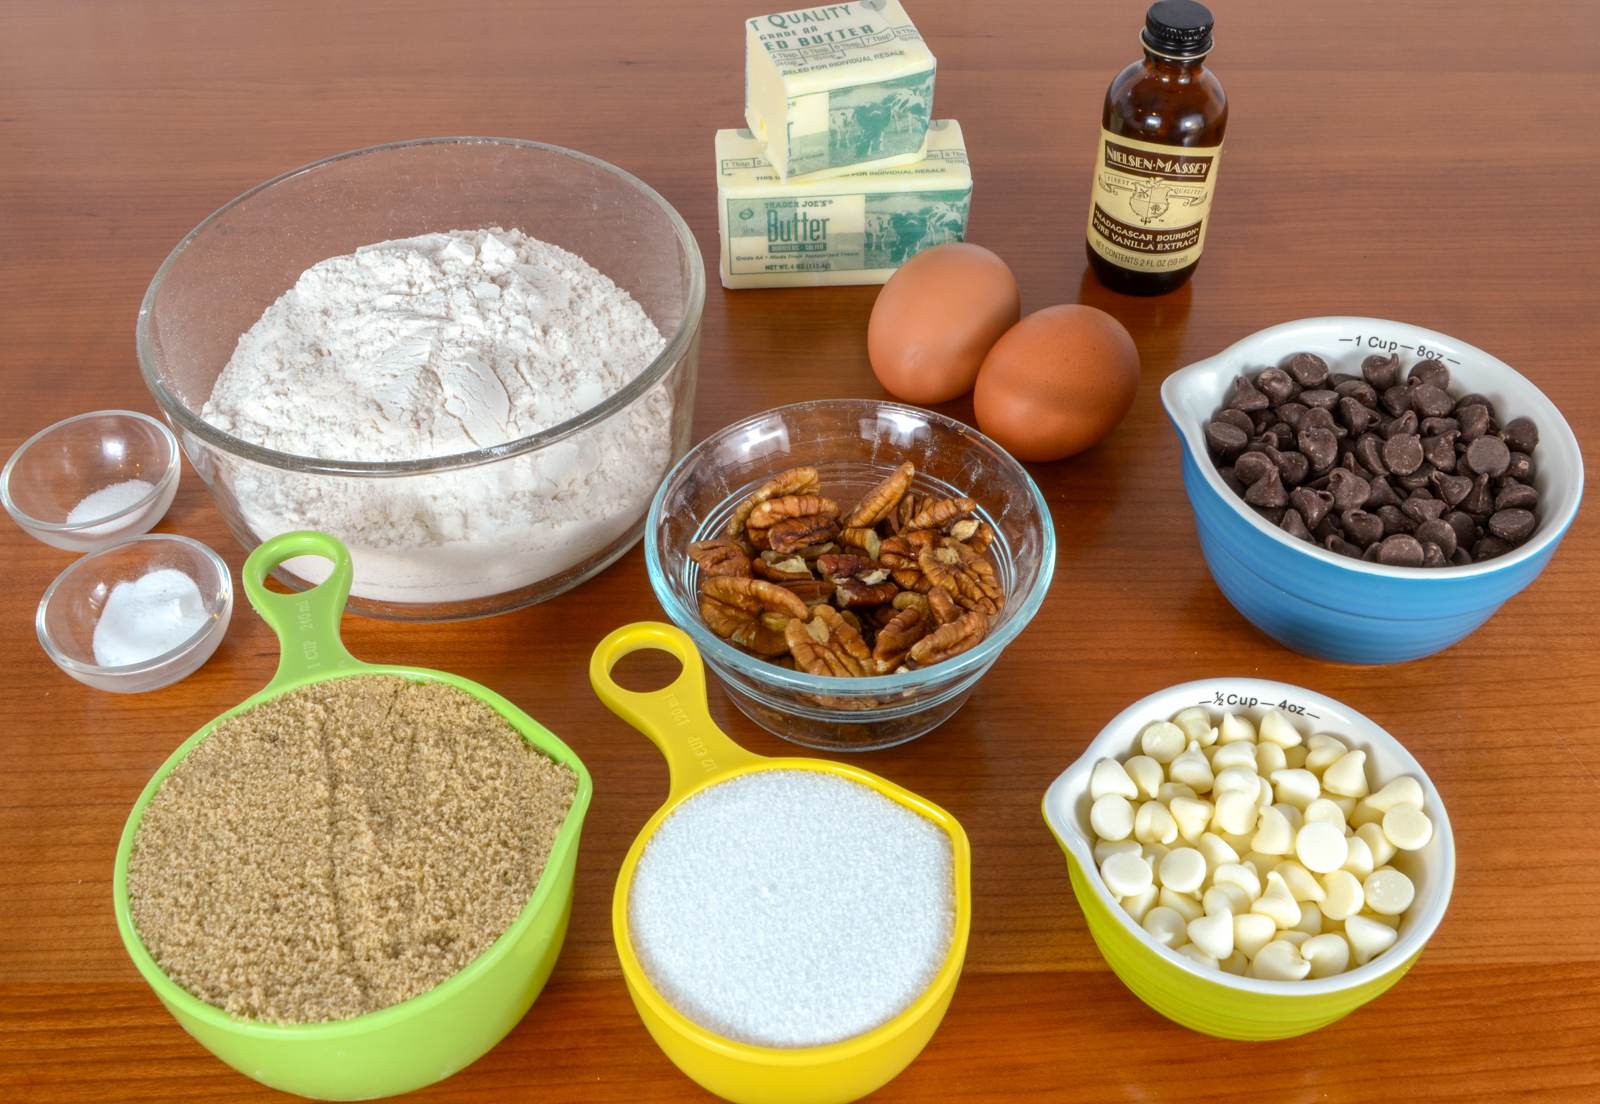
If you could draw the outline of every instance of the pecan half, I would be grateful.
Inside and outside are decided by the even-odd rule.
[[[909,607],[900,611],[885,625],[880,628],[873,647],[873,668],[876,674],[888,674],[903,664],[908,651],[929,633],[931,618],[917,607]]]
[[[710,576],[701,580],[700,611],[708,626],[718,635],[759,655],[770,656],[782,654],[787,646],[781,627],[774,618],[762,615],[776,615],[793,620],[805,620],[808,606],[798,596],[781,586],[754,578],[738,576]]]
[[[846,553],[830,553],[818,557],[816,562],[818,570],[823,577],[837,581],[844,578],[863,575],[874,570],[881,570],[874,561],[862,556]]]
[[[875,560],[878,558],[882,540],[874,527],[847,527],[842,529],[839,535],[839,541],[846,546],[861,549],[870,558]]]
[[[840,607],[848,609],[877,607],[891,602],[901,590],[894,581],[882,580],[875,584],[852,576],[836,581],[835,603]]]
[[[885,519],[891,532],[898,535],[913,528],[907,523],[920,511],[927,501],[925,497],[907,492],[902,498],[890,515]]]
[[[908,530],[939,529],[956,520],[967,516],[977,505],[971,498],[959,497],[927,501],[920,510],[908,520],[904,528]]]
[[[826,580],[802,580],[783,584],[784,588],[799,597],[808,607],[832,602],[835,590],[835,584]]]
[[[929,611],[934,621],[941,626],[959,619],[963,615],[963,611],[955,602],[948,591],[941,587],[933,587],[928,592],[925,599],[929,607]]]
[[[689,547],[689,556],[703,573],[709,576],[727,575],[738,576],[749,576],[752,572],[752,565],[749,557],[737,541],[727,538],[713,538],[692,543]]]
[[[843,525],[847,527],[861,527],[872,526],[887,516],[894,510],[910,487],[915,474],[915,466],[910,462],[904,462],[890,475],[867,493],[844,520]]]
[[[774,551],[785,553],[801,553],[810,546],[822,544],[838,534],[838,525],[835,519],[819,515],[810,515],[781,520],[764,530],[769,547]]]
[[[917,566],[909,566],[892,569],[891,576],[894,581],[903,590],[918,593],[926,593],[935,588],[933,584]]]
[[[993,566],[985,557],[959,542],[948,541],[936,547],[923,549],[918,558],[918,566],[929,581],[949,592],[959,606],[984,614],[994,615],[1000,612],[1004,596]]]
[[[896,612],[911,608],[917,609],[926,615],[931,616],[933,612],[930,603],[930,595],[912,591],[902,591],[892,600],[891,607]],[[948,602],[948,594],[944,597]]]
[[[837,610],[825,605],[815,607],[809,621],[793,620],[785,628],[785,639],[799,669],[815,675],[827,675],[839,677],[862,676],[866,674],[872,656],[859,632],[844,619]]]
[[[810,566],[805,559],[797,555],[786,556],[769,550],[747,563],[755,576],[774,582],[787,582],[813,579]]]
[[[981,612],[969,611],[957,620],[940,626],[911,646],[905,655],[906,665],[913,669],[929,666],[954,657],[974,647],[982,641],[987,634],[988,620]]]
[[[882,542],[878,558],[879,562],[885,567],[894,568],[916,566],[920,552],[936,546],[936,533],[922,531],[897,535]]]
[[[817,516],[836,519],[839,513],[839,506],[834,500],[813,494],[787,495],[769,499],[757,504],[748,516],[746,523],[749,529],[766,529],[779,522],[796,518]]]
[[[818,473],[813,467],[798,467],[782,472],[770,479],[740,503],[726,525],[724,534],[730,537],[738,537],[745,531],[748,518],[756,506],[774,497],[813,493],[819,488]]]

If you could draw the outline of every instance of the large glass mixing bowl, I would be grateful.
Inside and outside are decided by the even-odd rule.
[[[639,539],[653,490],[688,446],[704,293],[704,273],[698,245],[683,220],[661,196],[634,176],[586,154],[525,140],[461,137],[397,143],[342,154],[284,174],[243,194],[200,223],[167,257],[147,291],[138,319],[137,346],[144,379],[235,536],[247,550],[282,531],[311,528],[332,533],[349,546],[355,563],[350,609],[371,616],[419,621],[484,616],[537,602],[575,586],[611,564]],[[577,417],[526,437],[460,454],[399,462],[319,459],[262,448],[210,425],[200,414],[240,336],[310,265],[370,243],[443,231],[488,227],[516,229],[579,255],[636,299],[666,340],[663,350],[629,385]],[[286,563],[277,576],[298,589],[321,582],[328,565],[314,558]]]

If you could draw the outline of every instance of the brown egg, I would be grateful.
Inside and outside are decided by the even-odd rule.
[[[1137,388],[1140,369],[1139,353],[1128,331],[1112,315],[1084,305],[1057,305],[1034,312],[1009,329],[990,350],[981,367],[973,398],[978,426],[1019,459],[1036,462],[1058,460],[1086,450],[1104,438],[1128,412]]]
[[[1020,299],[1017,281],[1006,263],[988,249],[970,243],[952,242],[920,252],[905,262],[884,286],[874,305],[867,330],[868,356],[876,377],[887,391],[906,402],[935,405],[970,392],[982,362],[992,345],[1020,317]]]

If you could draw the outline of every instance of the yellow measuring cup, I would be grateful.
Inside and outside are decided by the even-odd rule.
[[[870,772],[826,760],[798,757],[766,758],[737,746],[718,728],[707,711],[704,669],[698,651],[688,635],[666,623],[644,622],[621,627],[600,642],[590,660],[590,680],[597,695],[607,707],[654,742],[668,761],[670,784],[669,797],[643,827],[625,857],[615,887],[612,910],[613,933],[625,982],[645,1027],[670,1060],[700,1086],[736,1104],[843,1104],[871,1093],[898,1075],[922,1050],[946,1013],[961,971],[969,935],[971,911],[969,842],[958,821],[945,810]],[[928,987],[891,1020],[867,1032],[836,1043],[812,1047],[774,1048],[737,1042],[697,1024],[672,1006],[652,984],[634,951],[629,931],[629,892],[639,859],[655,830],[689,797],[733,778],[765,770],[802,770],[828,773],[864,785],[933,822],[947,835],[952,849],[954,920],[952,940],[944,962]],[[624,656],[644,648],[662,651],[678,658],[683,670],[670,685],[652,692],[629,691],[612,680],[611,671]]]

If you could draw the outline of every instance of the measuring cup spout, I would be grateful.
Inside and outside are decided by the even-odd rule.
[[[672,797],[678,797],[709,777],[761,760],[734,743],[716,726],[707,709],[704,667],[692,639],[674,626],[658,622],[638,622],[614,630],[597,645],[590,662],[590,681],[598,697],[611,711],[652,740],[667,759]],[[664,688],[649,692],[628,691],[613,680],[611,670],[626,654],[645,649],[663,651],[678,659],[683,670]]]
[[[279,667],[268,689],[313,674],[321,675],[359,666],[341,642],[340,624],[352,581],[352,562],[346,545],[328,534],[312,531],[294,531],[271,538],[256,548],[247,558],[241,572],[248,602],[274,631],[280,642]],[[322,556],[334,564],[326,581],[302,593],[280,594],[267,590],[266,579],[270,572],[288,559],[304,555]]]

